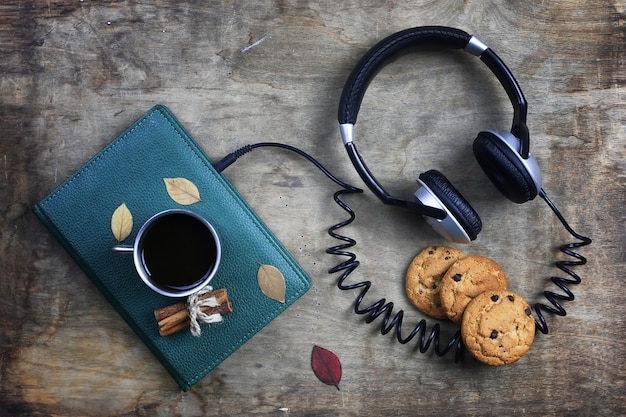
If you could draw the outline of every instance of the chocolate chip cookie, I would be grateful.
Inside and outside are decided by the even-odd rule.
[[[440,291],[440,296],[441,304],[448,318],[455,323],[460,323],[465,309],[468,304],[473,298],[487,290],[502,290],[507,288],[507,282],[506,277],[499,264],[491,259],[482,256],[474,255],[459,260],[451,265],[441,280]]]
[[[412,261],[407,270],[405,279],[407,296],[415,307],[422,312],[434,318],[441,319],[445,319],[447,316],[445,311],[441,305],[439,294],[440,288],[440,281],[450,266],[460,259],[467,257],[463,252],[453,248],[445,246],[430,246],[421,251]]]
[[[464,344],[473,357],[484,363],[497,366],[513,363],[520,359],[529,349],[534,339],[536,325],[529,304],[520,296],[512,292],[504,290],[490,291],[478,295],[468,304],[462,319],[461,333]]]

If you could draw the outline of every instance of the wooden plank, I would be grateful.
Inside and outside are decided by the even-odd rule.
[[[163,2],[5,1],[0,7],[0,317],[0,414],[15,415],[499,415],[625,415],[624,331],[624,211],[625,9],[621,2],[536,2],[359,2],[285,1],[259,4],[213,1]],[[408,27],[431,24],[454,25],[477,35],[497,52],[515,74],[528,101],[531,148],[543,169],[545,189],[575,229],[594,238],[594,244],[581,250],[590,262],[579,270],[584,282],[572,288],[577,299],[564,303],[568,317],[548,316],[550,335],[539,335],[528,355],[516,364],[501,368],[485,367],[467,358],[460,364],[416,351],[416,342],[401,346],[391,335],[380,336],[380,318],[369,325],[352,311],[357,291],[339,291],[328,269],[344,259],[324,254],[335,242],[325,230],[346,216],[331,200],[336,187],[302,159],[283,151],[264,149],[249,154],[224,172],[313,278],[312,290],[188,392],[182,392],[29,209],[156,102],[168,105],[214,160],[239,147],[257,141],[278,141],[300,147],[319,158],[337,176],[362,187],[341,145],[336,120],[337,103],[346,77],[361,55],[383,37]],[[457,53],[428,51],[401,58],[378,74],[365,96],[356,131],[359,148],[370,168],[392,193],[410,199],[418,173],[434,168],[443,171],[478,211],[485,226],[478,240],[462,250],[495,258],[508,274],[510,286],[533,303],[543,301],[542,291],[555,289],[548,277],[561,274],[551,264],[562,257],[556,248],[571,239],[539,199],[519,206],[508,202],[490,185],[471,155],[471,141],[481,129],[508,129],[512,113],[504,92],[477,59]],[[445,243],[419,219],[384,205],[368,192],[347,198],[358,217],[344,232],[358,241],[355,251],[361,263],[350,282],[372,281],[364,306],[382,297],[404,311],[406,328],[424,318],[405,299],[403,277],[409,261],[423,246]],[[316,380],[309,366],[312,346],[325,346],[340,357],[344,369],[339,391]],[[446,335],[455,327],[444,325]]]

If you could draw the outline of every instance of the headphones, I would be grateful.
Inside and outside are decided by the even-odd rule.
[[[354,141],[354,127],[363,97],[369,84],[377,72],[382,69],[390,58],[419,46],[431,46],[448,49],[460,49],[481,59],[497,78],[505,90],[514,110],[511,131],[484,131],[479,133],[473,144],[473,152],[480,166],[499,191],[512,201],[519,204],[534,199],[541,190],[542,177],[538,164],[529,151],[529,131],[526,123],[527,103],[519,86],[512,74],[499,57],[479,39],[461,30],[449,27],[429,26],[408,29],[394,34],[380,41],[363,56],[346,81],[340,100],[338,115],[342,140],[353,164],[363,181],[383,203],[403,208],[423,216],[428,224],[443,237],[456,243],[468,243],[477,237],[482,227],[480,218],[471,206],[446,177],[437,170],[430,170],[420,174],[417,180],[420,186],[414,194],[415,201],[406,201],[391,196],[374,177],[359,154]]]

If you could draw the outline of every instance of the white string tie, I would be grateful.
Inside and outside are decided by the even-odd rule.
[[[208,314],[204,313],[201,309],[202,306],[213,307],[221,306],[214,295],[205,299],[200,299],[201,296],[213,290],[212,286],[206,286],[205,288],[189,296],[187,300],[187,310],[190,321],[190,330],[193,336],[198,337],[201,335],[200,323],[217,323],[222,321],[223,317],[220,313]]]

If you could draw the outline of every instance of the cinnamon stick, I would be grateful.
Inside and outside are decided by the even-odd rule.
[[[159,334],[162,336],[168,336],[186,328],[190,325],[190,320],[188,316],[186,302],[180,302],[175,304],[158,309],[154,311],[154,315],[159,327]],[[219,289],[200,296],[200,299],[205,299],[214,296],[220,305],[215,307],[207,306],[202,306],[201,311],[209,315],[219,313],[223,315],[232,312],[232,306],[228,299],[226,289]]]
[[[186,302],[182,301],[175,304],[154,310],[154,315],[157,321],[157,322],[162,320],[167,317],[171,316],[176,313],[182,311],[186,311]],[[216,300],[221,304],[223,302],[227,300],[227,293],[225,288],[221,288],[210,292],[198,297],[203,300],[212,296],[215,296]]]

